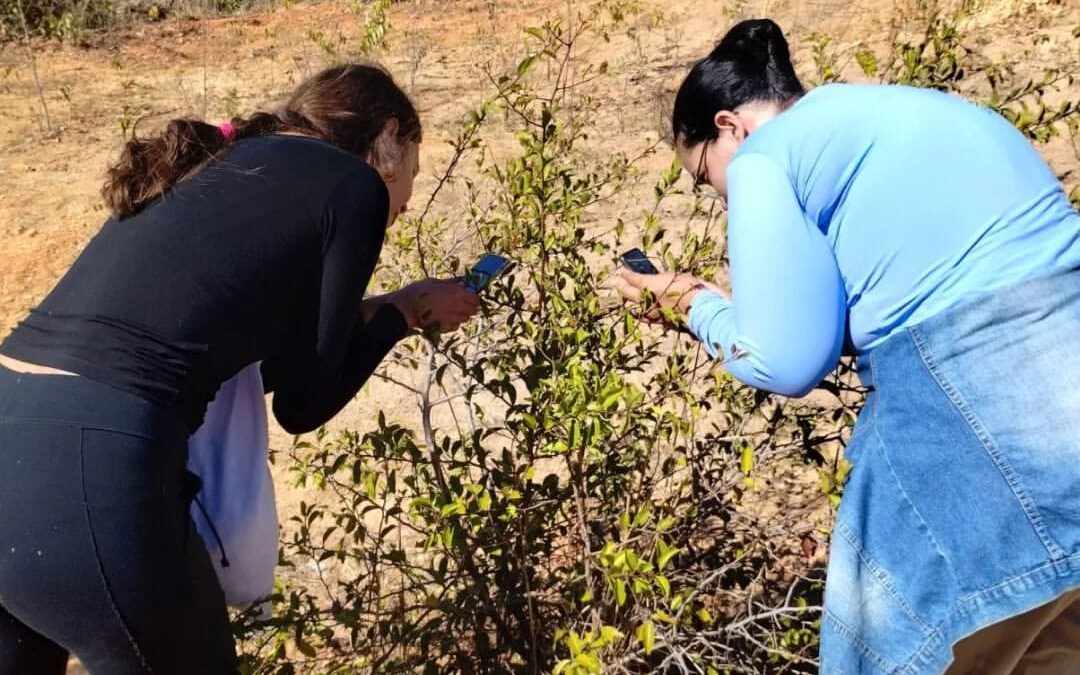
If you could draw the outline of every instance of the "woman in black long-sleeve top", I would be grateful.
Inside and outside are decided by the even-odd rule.
[[[0,675],[61,675],[70,651],[95,675],[235,673],[236,659],[223,598],[206,552],[190,524],[183,475],[188,440],[220,385],[247,364],[261,360],[276,419],[290,432],[307,432],[326,422],[346,404],[396,342],[412,328],[454,329],[476,311],[478,299],[455,280],[425,280],[385,296],[364,298],[388,226],[407,205],[417,167],[421,123],[408,97],[377,67],[349,65],[326,70],[302,84],[279,112],[258,114],[220,127],[189,120],[175,120],[157,137],[130,141],[110,174],[103,193],[114,214],[52,291],[0,345]]]

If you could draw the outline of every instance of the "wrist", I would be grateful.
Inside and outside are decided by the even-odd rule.
[[[705,284],[699,282],[690,287],[679,299],[677,306],[678,310],[684,315],[688,315],[694,301],[702,291],[707,290]]]
[[[409,331],[413,330],[417,328],[419,323],[415,306],[415,302],[408,295],[400,290],[387,294],[384,298],[384,304],[391,304],[396,308],[403,318]]]

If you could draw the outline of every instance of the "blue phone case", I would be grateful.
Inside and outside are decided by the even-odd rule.
[[[509,260],[501,256],[493,254],[486,254],[470,269],[465,278],[465,286],[474,292],[479,292],[485,289],[491,281],[506,270],[510,264]]]

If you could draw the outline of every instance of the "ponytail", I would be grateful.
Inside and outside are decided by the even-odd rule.
[[[228,142],[219,127],[194,119],[174,119],[158,135],[147,138],[133,138],[127,142],[118,161],[108,169],[106,182],[102,190],[105,203],[116,217],[123,218],[136,213],[172,186],[197,172],[211,159],[227,147]]]
[[[401,160],[398,146],[408,141],[420,143],[422,134],[419,117],[411,101],[386,71],[377,65],[347,64],[324,70],[300,84],[278,112],[259,112],[247,118],[235,118],[220,126],[193,119],[171,120],[159,134],[146,138],[132,138],[125,146],[118,161],[109,168],[102,192],[105,202],[115,217],[122,219],[137,213],[177,184],[193,176],[235,142],[245,138],[285,132],[299,133],[323,140],[363,158],[386,174]],[[380,143],[381,134],[390,118],[398,121],[397,144]]]

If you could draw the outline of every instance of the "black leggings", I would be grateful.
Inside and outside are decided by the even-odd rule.
[[[177,418],[140,398],[81,377],[54,375],[21,375],[0,366],[0,675],[63,675],[69,652],[77,656],[92,675],[234,675],[237,671],[235,650],[222,593],[207,553],[189,517],[190,491],[184,478],[188,432]]]

